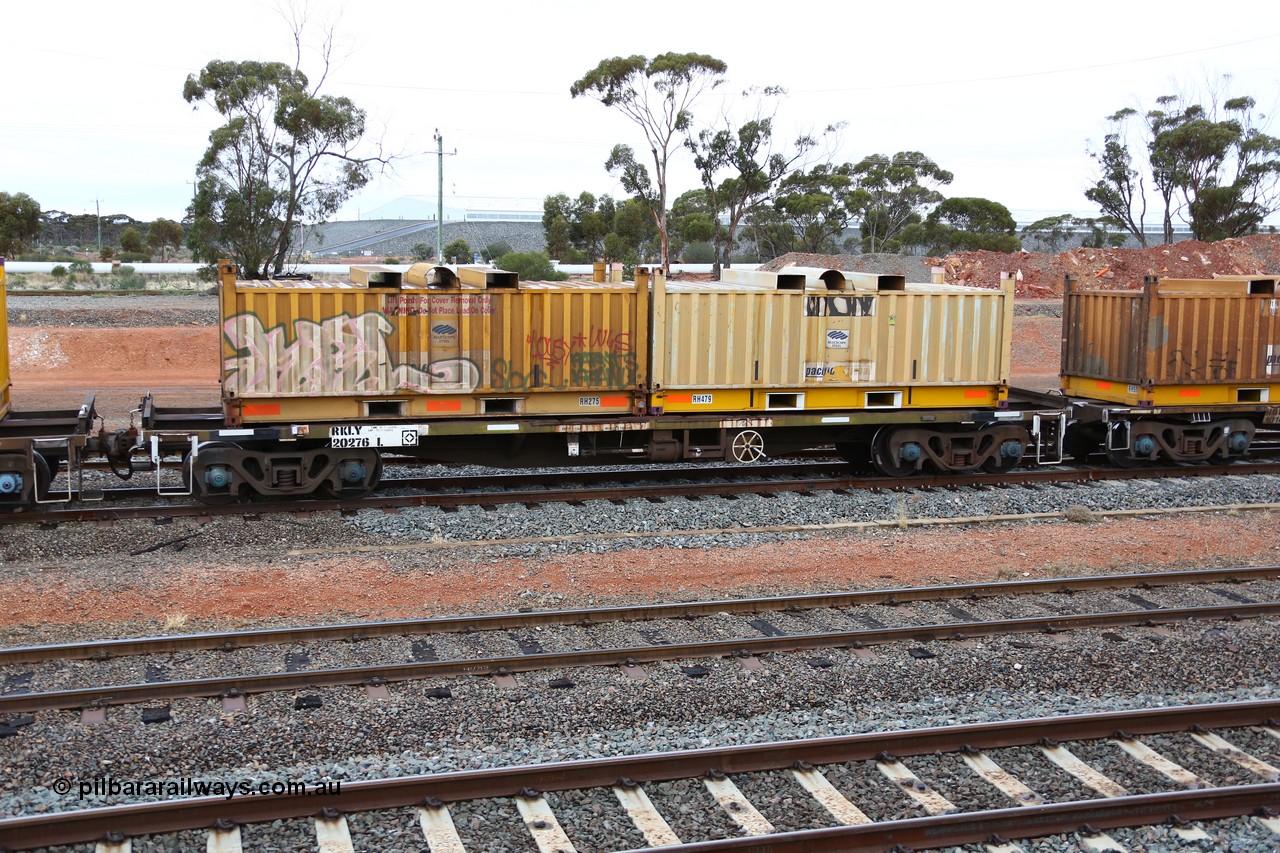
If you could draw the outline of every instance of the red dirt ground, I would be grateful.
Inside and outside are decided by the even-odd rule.
[[[521,592],[563,595],[570,602],[583,597],[668,600],[789,589],[902,586],[1077,574],[1099,569],[1113,571],[1217,564],[1236,565],[1275,562],[1278,539],[1273,515],[1252,513],[1236,517],[1218,515],[1033,526],[1025,523],[985,527],[881,531],[736,549],[660,549],[565,556],[546,561],[515,559],[478,563],[466,561],[442,570],[394,570],[385,555],[339,555],[301,560],[284,568],[257,564],[183,565],[148,571],[145,590],[115,583],[104,589],[97,573],[59,572],[25,573],[0,588],[0,627],[102,620],[149,623],[179,614],[195,619],[260,621],[281,618],[404,618],[439,612],[508,609],[529,604]]]

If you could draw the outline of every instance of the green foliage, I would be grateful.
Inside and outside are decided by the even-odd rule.
[[[34,240],[41,230],[41,212],[39,203],[26,193],[11,194],[7,192],[0,192],[0,256],[15,257],[23,251],[27,244]]]
[[[752,211],[748,216],[744,227],[761,258],[771,258],[780,256],[796,250],[797,236],[795,228],[775,206],[764,206]]]
[[[906,229],[921,222],[929,209],[943,200],[943,196],[934,186],[950,184],[954,176],[919,151],[903,151],[890,157],[878,154],[868,156],[853,167],[852,171],[859,189],[857,214],[860,220],[861,246],[863,252],[896,252],[902,249],[901,236]]]
[[[387,265],[399,265],[403,263],[402,259],[397,257],[388,257],[383,259],[383,263]]]
[[[1125,233],[1117,233],[1111,229],[1124,228],[1121,222],[1111,217],[1089,218],[1079,218],[1069,214],[1043,218],[1023,228],[1021,234],[1024,241],[1035,240],[1043,251],[1056,252],[1074,246],[1097,248],[1122,246],[1125,241]]]
[[[958,251],[986,250],[1000,252],[1015,252],[1022,246],[1015,232],[1016,222],[1006,207],[989,199],[959,197],[947,199],[931,212],[922,225],[908,226],[903,235],[903,243],[928,246],[928,254],[943,255]]]
[[[151,261],[151,255],[145,252],[122,252],[118,259],[126,263],[146,263]]]
[[[115,249],[111,246],[104,245],[99,254],[100,261],[111,261],[115,255]]]
[[[704,264],[713,263],[716,257],[716,250],[710,242],[692,242],[685,246],[682,253],[682,262],[693,264]]]
[[[1173,215],[1179,212],[1196,239],[1209,241],[1255,233],[1268,215],[1280,209],[1280,139],[1263,132],[1254,113],[1255,99],[1245,96],[1221,100],[1215,95],[1202,104],[1181,96],[1166,95],[1156,99],[1155,106],[1141,117],[1147,169],[1143,173],[1132,165],[1133,158],[1124,135],[1126,124],[1139,115],[1134,109],[1122,110],[1108,118],[1114,124],[1100,152],[1090,152],[1100,168],[1100,176],[1085,196],[1140,238],[1145,204],[1143,193],[1147,174],[1163,203],[1162,224],[1165,243],[1173,241]]]
[[[718,276],[721,265],[729,264],[739,229],[750,212],[760,206],[804,155],[817,145],[818,139],[807,133],[796,138],[788,154],[773,150],[773,117],[764,113],[764,98],[780,98],[786,94],[779,86],[743,91],[743,99],[762,98],[757,102],[753,117],[736,126],[725,116],[722,127],[706,129],[686,140],[686,146],[693,154],[706,198],[706,212],[714,229],[710,237],[716,250],[715,271]],[[832,134],[844,125],[839,124],[826,127],[822,135]],[[728,221],[721,225],[722,212]]]
[[[605,235],[612,230],[616,209],[613,199],[606,194],[598,199],[589,192],[583,192],[575,200],[562,193],[548,196],[544,200],[543,227],[547,238],[548,252],[553,258],[572,263],[592,262],[602,256]]]
[[[66,266],[60,265],[56,265],[51,270],[51,275],[55,278],[60,279],[68,275],[68,270]]]
[[[147,244],[154,251],[158,250],[161,254],[162,261],[168,261],[168,250],[181,247],[184,235],[182,225],[175,221],[163,218],[158,218],[148,227],[147,238]]]
[[[113,269],[110,276],[110,288],[116,290],[142,290],[146,288],[145,281],[142,276],[138,275],[134,267],[127,265],[122,265]]]
[[[435,252],[434,247],[424,242],[418,242],[413,245],[412,250],[413,259],[417,261],[425,261],[433,257]]]
[[[500,256],[497,260],[497,265],[500,269],[518,273],[520,279],[527,281],[560,281],[569,278],[566,274],[556,271],[551,264],[551,257],[545,252],[511,252]]]
[[[70,262],[68,269],[73,274],[78,274],[93,275],[93,268],[91,262],[80,260]]]
[[[658,232],[663,268],[669,270],[669,236],[667,220],[668,165],[677,134],[687,133],[692,121],[692,106],[701,94],[720,85],[728,65],[714,57],[695,53],[664,53],[650,60],[641,55],[605,59],[570,87],[571,97],[591,96],[607,107],[618,109],[642,130],[655,169],[652,181],[645,166],[637,161],[630,146],[616,145],[606,163],[606,169],[617,176],[625,189],[648,207]]]
[[[814,253],[833,253],[839,250],[836,240],[849,225],[856,211],[863,206],[865,194],[858,190],[853,179],[853,165],[848,163],[836,165],[824,162],[807,171],[802,170],[788,175],[780,184],[774,205],[781,222],[793,230],[795,250]]]
[[[443,248],[444,255],[446,260],[453,259],[453,262],[464,264],[470,264],[473,258],[473,254],[469,245],[465,239],[458,238],[445,245]]]
[[[126,253],[138,254],[142,252],[144,245],[143,237],[140,231],[133,226],[129,226],[122,233],[119,242],[121,250]]]
[[[297,223],[326,219],[371,178],[371,164],[385,162],[379,158],[359,156],[355,150],[365,131],[365,113],[348,98],[320,95],[300,69],[276,62],[214,60],[184,82],[183,97],[188,103],[209,105],[225,118],[225,123],[210,134],[210,144],[197,168],[198,181],[189,244],[198,260],[212,261],[225,256],[236,260],[246,278],[258,278],[266,271],[280,273],[292,248]]]
[[[544,200],[543,222],[549,256],[565,263],[590,263],[602,259],[606,261],[634,261],[642,251],[657,252],[657,231],[647,204],[635,198],[618,204],[608,194],[597,198],[589,192],[583,192],[574,200],[564,193],[548,196]]]
[[[497,241],[486,246],[482,253],[482,258],[486,261],[491,261],[502,256],[513,252],[515,250],[505,241]]]

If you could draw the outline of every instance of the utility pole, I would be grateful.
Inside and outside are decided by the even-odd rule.
[[[95,206],[97,226],[98,256],[100,260],[102,256],[102,234],[100,212],[100,199],[95,199]]]
[[[437,143],[438,163],[438,201],[437,224],[437,257],[440,263],[444,263],[443,250],[443,158],[446,154],[443,150],[443,139],[437,127],[434,133],[434,139]],[[457,148],[450,156],[457,155]]]
[[[443,139],[437,127],[434,136],[438,149],[438,197],[437,238],[437,258],[439,263],[444,263],[442,234],[443,222]]]

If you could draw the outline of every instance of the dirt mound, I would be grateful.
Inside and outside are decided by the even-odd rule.
[[[929,259],[917,256],[890,254],[827,255],[792,252],[774,259],[757,268],[764,271],[776,272],[788,266],[811,267],[890,275],[904,275],[909,282],[931,282]]]
[[[1010,254],[986,251],[967,252],[928,260],[931,264],[943,267],[946,283],[998,288],[1001,271],[1022,276],[1016,290],[1019,296],[1049,296],[1061,293],[1065,276],[1072,275],[1103,289],[1132,289],[1140,286],[1147,275],[1165,278],[1210,278],[1217,274],[1280,274],[1280,235],[1255,235],[1211,243],[1192,241],[1152,246],[1145,249],[1113,248],[1100,249],[1077,248],[1058,254],[1018,252]]]
[[[1195,241],[1158,245],[1143,249],[1113,248],[1100,249],[1076,248],[1059,254],[979,251],[960,253],[941,258],[892,255],[829,255],[790,253],[760,265],[760,270],[777,271],[790,265],[889,274],[905,274],[909,282],[931,282],[930,267],[942,267],[946,283],[998,288],[1002,271],[1021,277],[1016,290],[1020,297],[1047,297],[1061,294],[1065,275],[1075,275],[1082,282],[1093,282],[1105,289],[1128,289],[1140,286],[1145,276],[1155,275],[1164,278],[1210,278],[1214,275],[1245,274],[1280,275],[1280,235],[1256,235],[1210,243]]]

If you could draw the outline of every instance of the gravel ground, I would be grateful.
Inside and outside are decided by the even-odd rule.
[[[547,626],[511,631],[487,631],[379,638],[367,640],[249,647],[230,651],[215,650],[121,657],[102,661],[83,660],[59,661],[0,668],[0,683],[4,692],[40,692],[86,688],[104,684],[130,684],[380,665],[436,660],[451,661],[678,643],[689,643],[769,636],[814,634],[831,631],[857,631],[875,627],[925,626],[967,621],[1035,617],[1047,612],[1091,613],[1140,610],[1157,605],[1169,607],[1220,606],[1227,602],[1210,587],[1176,586],[1133,593],[1125,590],[1081,593],[1073,595],[1012,596],[963,602],[963,608],[952,602],[917,602],[909,607],[863,606],[838,610],[823,609],[791,613],[768,610],[759,614],[723,614],[692,619]],[[1280,581],[1261,581],[1231,586],[1231,595],[1253,601],[1274,601],[1280,590]],[[826,650],[818,650],[809,659],[828,659]],[[530,675],[522,677],[548,681],[554,676]],[[1161,642],[1160,635],[1150,635],[1148,643]]]
[[[583,507],[547,503],[532,510],[522,505],[503,506],[499,518],[480,507],[465,507],[447,514],[433,508],[413,508],[392,515],[378,510],[359,511],[348,523],[365,536],[440,542],[546,537],[560,541],[520,543],[487,548],[481,558],[491,558],[494,553],[506,556],[545,557],[558,554],[672,546],[669,538],[649,537],[590,538],[590,534],[636,534],[707,530],[718,532],[682,536],[677,547],[696,548],[755,545],[764,542],[803,538],[815,532],[752,533],[749,527],[776,525],[828,525],[855,522],[904,522],[908,519],[938,519],[1071,511],[1074,517],[1089,521],[1091,512],[1280,502],[1280,476],[1241,475],[1233,477],[1101,482],[1007,488],[976,487],[938,491],[909,490],[892,493],[777,493],[769,497],[746,495],[734,500],[707,498],[697,501],[670,499],[657,503],[633,500],[620,507],[606,501],[587,501]],[[562,538],[581,535],[589,537],[578,541]]]
[[[54,327],[117,328],[165,327],[195,325],[216,325],[219,321],[219,310],[215,291],[208,289],[201,293],[166,295],[100,295],[64,296],[25,295],[19,292],[9,292],[7,298],[7,321],[13,326]]]
[[[483,679],[450,679],[451,698],[429,699],[430,682],[394,685],[390,701],[369,701],[357,687],[303,690],[323,703],[315,709],[295,711],[293,694],[253,697],[244,715],[222,715],[212,699],[173,702],[170,722],[144,726],[137,707],[111,709],[104,725],[81,727],[72,712],[40,712],[18,737],[5,742],[6,776],[0,783],[0,815],[102,805],[114,798],[59,796],[50,788],[56,779],[182,777],[263,781],[371,778],[904,728],[1215,701],[1280,698],[1275,654],[1280,625],[1252,622],[1175,626],[1162,636],[1149,629],[1126,629],[1118,642],[1113,632],[1077,631],[1063,638],[995,638],[971,646],[933,642],[931,659],[912,656],[907,643],[878,649],[869,657],[846,651],[823,652],[835,665],[814,669],[802,655],[769,656],[763,673],[749,672],[731,660],[646,665],[648,679],[637,683],[608,668],[521,675],[516,690],[504,690]],[[682,838],[719,837],[738,832],[694,782],[652,787],[651,795]],[[748,798],[779,828],[796,828],[821,817],[784,773],[734,777]],[[874,819],[914,816],[920,811],[868,764],[826,770],[831,781]],[[913,756],[902,759],[915,773],[962,808],[993,806],[1001,801],[950,757]],[[529,849],[510,800],[468,804],[456,817],[483,849]],[[1034,747],[993,751],[993,758],[1051,801],[1094,795],[1047,763]],[[1231,783],[1248,774],[1179,734],[1142,738],[1148,745],[1214,782]],[[582,836],[585,850],[606,849],[599,823],[621,821],[604,795],[587,793],[563,796],[563,824]],[[358,824],[378,842],[356,840],[360,849],[412,849],[417,840],[403,814]],[[1264,850],[1269,842],[1244,823],[1220,838],[1221,849]],[[1123,783],[1132,784],[1136,770],[1123,777],[1101,742],[1072,750]],[[253,831],[287,849],[311,833],[304,821]],[[1227,740],[1275,759],[1266,734],[1229,730]],[[558,675],[573,679],[572,690],[549,689],[547,682]],[[692,679],[680,666],[705,665],[709,675]],[[506,827],[494,846],[483,840],[496,824]]]
[[[421,541],[424,549],[394,552],[416,569],[444,568],[459,561],[486,562],[503,556],[546,559],[568,554],[591,554],[652,548],[705,549],[720,547],[748,548],[768,543],[832,535],[854,523],[877,522],[905,530],[908,520],[970,518],[1033,513],[1065,513],[1072,519],[1042,522],[1077,527],[1083,534],[1099,512],[1280,502],[1280,476],[1243,474],[1231,477],[1099,482],[1003,488],[969,487],[941,491],[777,493],[769,497],[748,494],[735,499],[629,501],[620,506],[600,499],[578,507],[562,503],[504,505],[492,512],[476,505],[449,512],[430,507],[406,508],[394,513],[369,508],[338,519],[326,514],[311,516],[267,515],[247,520],[221,516],[208,523],[181,517],[163,525],[143,519],[106,526],[76,525],[74,538],[30,524],[8,528],[2,556],[11,562],[73,564],[106,553],[129,553],[134,567],[167,560],[172,554],[163,543],[176,542],[186,558],[227,557],[238,553],[279,554],[283,543],[295,552],[339,553],[345,549]],[[815,526],[813,530],[762,532],[758,527]],[[483,470],[466,466],[448,470],[456,476]],[[1013,541],[994,555],[1001,558],[1018,547]]]

